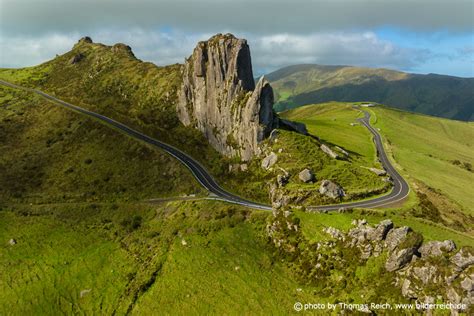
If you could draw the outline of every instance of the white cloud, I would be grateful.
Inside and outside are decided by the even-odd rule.
[[[308,63],[339,65],[349,65],[373,67],[383,67],[408,70],[417,65],[420,61],[430,57],[432,55],[426,50],[400,47],[389,41],[382,40],[373,32],[352,32],[348,33],[336,32],[321,32],[308,35],[280,34],[255,38],[251,40],[254,64],[266,72],[286,65]]]
[[[252,57],[255,74],[260,75],[291,64],[311,63],[393,68],[408,70],[430,56],[429,51],[399,47],[393,43],[379,38],[373,32],[320,32],[307,35],[287,34],[279,34],[264,36],[249,34],[241,36],[247,38],[252,52]],[[152,31],[137,28],[130,30],[104,30],[89,34],[95,42],[99,42],[110,45],[121,42],[131,46],[136,56],[143,60],[152,62],[158,65],[165,65],[184,62],[184,58],[190,55],[197,42],[209,38],[213,34],[188,34],[176,31]],[[14,37],[10,38],[4,37],[0,40],[1,61],[0,66],[5,67],[19,67],[35,65],[53,58],[57,54],[67,52],[82,35],[74,34],[51,34],[33,38]]]
[[[51,59],[55,57],[56,54],[61,54],[69,51],[79,37],[77,34],[73,35],[55,34],[50,34],[39,37],[27,37],[17,36],[8,38],[4,36],[0,37],[0,66],[13,68],[18,67],[33,66]]]

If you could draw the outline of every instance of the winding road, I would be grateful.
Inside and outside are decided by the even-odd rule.
[[[143,134],[121,123],[103,115],[96,113],[58,99],[39,90],[19,86],[0,79],[0,84],[14,89],[18,89],[34,93],[46,99],[51,102],[62,106],[66,108],[89,116],[99,120],[108,125],[118,129],[129,136],[163,150],[175,158],[188,168],[200,184],[211,193],[211,198],[245,206],[256,209],[267,210],[272,210],[271,206],[247,200],[229,192],[222,188],[202,165],[196,160],[179,149]],[[385,153],[380,134],[370,124],[370,114],[364,110],[365,116],[359,120],[362,124],[366,126],[373,135],[379,158],[386,171],[392,177],[394,184],[393,189],[389,194],[368,200],[333,205],[313,206],[307,208],[313,210],[337,210],[341,208],[353,208],[357,207],[372,208],[376,208],[391,205],[401,201],[407,197],[409,192],[409,187],[405,180],[399,174],[391,164]]]

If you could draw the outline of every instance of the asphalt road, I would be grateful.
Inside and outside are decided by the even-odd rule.
[[[198,182],[212,194],[212,198],[257,209],[266,210],[272,210],[271,206],[247,200],[229,192],[220,187],[207,170],[197,161],[182,151],[170,145],[150,137],[108,117],[82,108],[63,101],[38,90],[22,87],[5,81],[0,79],[0,84],[12,88],[28,91],[36,94],[54,103],[74,111],[90,116],[120,130],[124,133],[134,138],[149,144],[165,151],[179,161],[189,169]],[[392,190],[389,194],[369,200],[334,205],[316,206],[308,207],[308,209],[319,210],[336,210],[342,208],[352,208],[356,207],[373,208],[381,207],[396,203],[406,198],[409,192],[409,187],[405,180],[399,175],[386,156],[380,136],[376,130],[370,124],[370,114],[364,110],[365,117],[358,120],[365,125],[374,136],[374,139],[381,163],[394,181],[394,186]]]

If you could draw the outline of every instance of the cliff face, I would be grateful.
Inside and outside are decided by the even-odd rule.
[[[269,83],[262,77],[255,86],[254,81],[249,47],[245,39],[238,39],[229,34],[223,35],[219,34],[206,41],[200,42],[186,61],[183,73],[183,83],[178,95],[177,113],[179,118],[184,125],[194,127],[202,131],[213,147],[221,153],[229,157],[239,156],[243,161],[249,160],[255,155],[261,154],[258,143],[268,136],[272,129],[278,127],[279,120],[273,110],[273,91]]]

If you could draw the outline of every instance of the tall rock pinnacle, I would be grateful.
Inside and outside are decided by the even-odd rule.
[[[272,129],[278,127],[279,120],[273,109],[273,91],[269,83],[262,77],[255,86],[254,81],[249,47],[245,39],[238,39],[230,34],[223,35],[218,34],[206,41],[198,43],[192,54],[186,61],[183,73],[183,83],[178,95],[179,99],[177,107],[178,117],[185,126],[192,126],[202,131],[213,147],[221,153],[229,157],[239,157],[244,161],[250,160],[253,156],[260,153],[258,144],[270,133]]]

